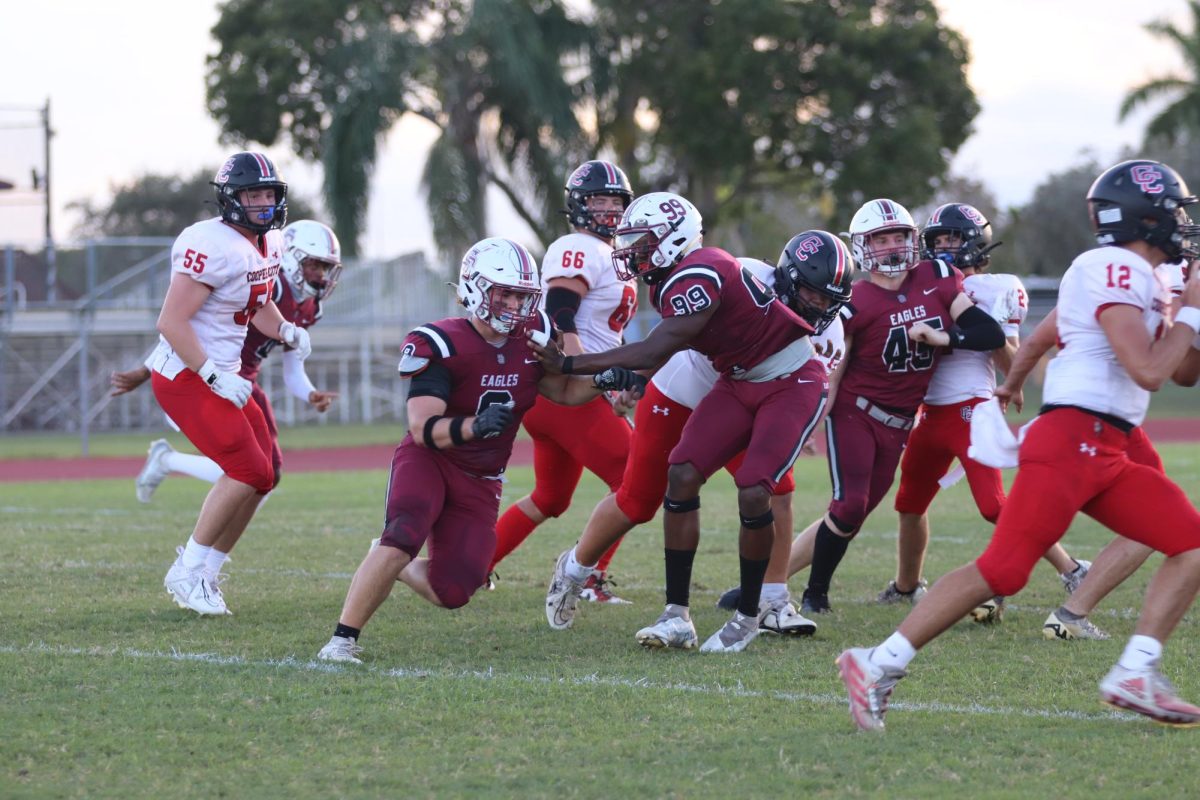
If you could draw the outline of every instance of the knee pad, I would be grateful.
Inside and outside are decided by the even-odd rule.
[[[829,511],[827,515],[834,525],[837,530],[836,535],[844,535],[844,538],[852,540],[856,537],[861,527],[861,522],[857,525],[850,525]]]
[[[465,606],[473,595],[478,587],[468,588],[461,583],[452,580],[438,579],[431,573],[429,577],[430,585],[445,609],[455,609]]]
[[[697,496],[690,499],[679,501],[674,500],[669,497],[664,497],[663,503],[663,507],[666,512],[673,513],[685,513],[693,511],[697,511],[700,507],[700,498]]]
[[[748,517],[743,515],[739,515],[742,527],[752,530],[756,530],[770,526],[774,521],[773,509],[769,509],[763,514],[752,517]]]

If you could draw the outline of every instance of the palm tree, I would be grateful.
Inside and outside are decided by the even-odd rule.
[[[1123,120],[1136,108],[1153,100],[1164,98],[1173,101],[1149,122],[1146,133],[1148,138],[1159,137],[1172,144],[1180,135],[1187,133],[1200,133],[1200,0],[1187,0],[1192,16],[1192,25],[1189,33],[1164,20],[1153,21],[1144,27],[1151,34],[1175,44],[1184,61],[1186,76],[1171,75],[1151,80],[1131,90],[1124,98],[1119,109],[1119,119]]]

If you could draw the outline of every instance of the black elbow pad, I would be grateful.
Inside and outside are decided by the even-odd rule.
[[[977,351],[991,351],[1004,346],[1006,339],[1002,327],[989,315],[977,306],[971,306],[962,312],[957,319],[955,325],[949,329],[950,348]]]

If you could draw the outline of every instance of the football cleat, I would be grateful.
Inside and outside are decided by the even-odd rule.
[[[611,592],[610,587],[615,586],[615,582],[609,579],[606,572],[594,571],[584,583],[579,597],[590,602],[618,605],[625,604],[633,604],[629,601],[617,596]]]
[[[203,615],[225,615],[229,613],[220,592],[205,577],[203,568],[191,569],[184,567],[182,560],[183,547],[178,547],[176,560],[170,568],[164,579],[164,587],[180,608],[189,609]]]
[[[741,592],[740,585],[726,591],[721,595],[716,604],[718,608],[731,611],[736,610],[740,602]]]
[[[757,616],[747,616],[735,611],[733,617],[708,639],[700,649],[701,653],[733,653],[743,651],[760,632]]]
[[[159,439],[151,442],[148,452],[149,454],[142,469],[135,480],[135,491],[138,502],[149,503],[154,492],[170,472],[163,463],[164,456],[175,451],[173,447],[164,439]]]
[[[1101,701],[1111,706],[1144,715],[1159,723],[1177,727],[1194,727],[1200,725],[1200,708],[1182,700],[1169,680],[1159,672],[1157,659],[1145,668],[1132,670],[1115,665],[1100,683]]]
[[[764,602],[760,604],[760,611],[758,624],[761,631],[784,635],[809,636],[814,633],[817,627],[816,623],[800,614],[791,601],[786,601],[772,603]]]
[[[547,591],[545,610],[547,621],[554,630],[565,630],[573,625],[579,599],[583,588],[583,584],[572,580],[566,573],[566,563],[572,550],[568,549],[559,556]]]
[[[640,629],[635,635],[637,642],[648,649],[661,649],[668,648],[688,650],[696,648],[699,640],[691,620],[682,616],[675,606],[668,605],[664,612],[653,625]]]
[[[1002,621],[1004,610],[1004,597],[996,596],[982,603],[971,611],[969,615],[974,622],[982,624],[989,624],[998,623]]]
[[[494,569],[487,574],[483,587],[487,591],[493,591],[496,589],[499,578],[498,574]]]
[[[317,656],[319,660],[360,664],[363,662],[357,656],[364,649],[357,644],[356,640],[348,637],[333,636],[330,640],[319,652]]]
[[[906,602],[910,604],[916,604],[927,592],[927,581],[920,579],[917,586],[910,591],[905,592],[898,589],[895,580],[890,580],[886,588],[877,596],[877,604],[895,604],[901,602]]]
[[[1049,615],[1043,625],[1042,632],[1045,639],[1058,640],[1106,640],[1111,639],[1110,635],[1098,628],[1085,616],[1070,621],[1058,611],[1054,611]]]
[[[1085,560],[1073,559],[1077,566],[1072,571],[1068,572],[1060,573],[1059,577],[1062,582],[1067,593],[1072,594],[1080,585],[1088,573],[1091,566],[1091,562]]]
[[[821,592],[815,592],[807,588],[802,595],[801,609],[801,613],[808,615],[811,614],[832,613],[832,609],[828,599],[827,593]]]
[[[870,661],[871,648],[852,648],[843,652],[836,660],[840,675],[847,690],[851,717],[857,727],[863,730],[882,731],[889,698],[897,682],[908,674],[905,670],[879,666]]]

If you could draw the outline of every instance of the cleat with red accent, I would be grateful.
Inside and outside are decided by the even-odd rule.
[[[879,666],[870,661],[871,648],[853,648],[842,652],[836,661],[842,679],[848,693],[851,718],[860,730],[882,731],[889,698],[897,682],[908,674],[905,670]]]
[[[1182,700],[1169,680],[1159,672],[1157,659],[1144,668],[1132,670],[1115,665],[1100,683],[1101,701],[1111,706],[1144,715],[1156,722],[1175,727],[1191,727],[1200,726],[1200,708]]]

